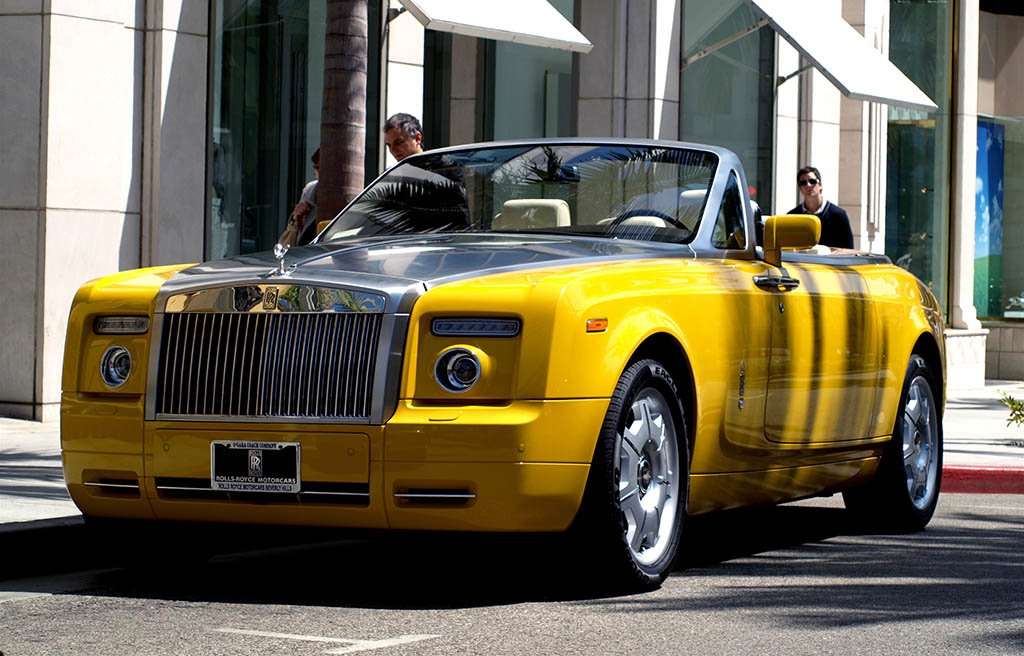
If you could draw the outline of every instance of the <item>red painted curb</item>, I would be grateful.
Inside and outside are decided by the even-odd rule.
[[[948,466],[943,468],[942,492],[961,493],[1024,494],[1024,468],[973,467]]]

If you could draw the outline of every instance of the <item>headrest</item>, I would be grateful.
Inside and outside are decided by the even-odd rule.
[[[506,201],[503,205],[501,213],[496,216],[492,224],[493,230],[567,227],[571,225],[570,211],[568,203],[561,199],[518,199]]]

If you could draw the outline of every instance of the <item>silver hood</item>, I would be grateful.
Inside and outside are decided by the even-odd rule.
[[[278,262],[271,251],[204,263],[180,272],[163,286],[160,295],[163,300],[172,295],[199,289],[230,286],[238,283],[259,284],[293,284],[298,282],[385,293],[388,298],[385,312],[408,312],[418,296],[431,287],[457,280],[522,269],[624,260],[669,257],[693,257],[693,251],[685,245],[574,236],[496,233],[461,233],[394,236],[349,240],[291,249],[285,256],[286,275],[277,274]],[[159,300],[157,307],[160,312],[164,306]]]

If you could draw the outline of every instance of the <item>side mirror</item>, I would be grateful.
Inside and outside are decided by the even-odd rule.
[[[764,223],[764,241],[763,246],[764,258],[767,263],[777,267],[781,266],[783,249],[803,249],[815,247],[820,239],[821,227],[820,220],[815,215],[780,215],[766,217]]]

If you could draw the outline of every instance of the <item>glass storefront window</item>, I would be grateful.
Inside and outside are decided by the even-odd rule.
[[[693,63],[682,72],[680,123],[681,138],[687,141],[724,146],[736,153],[744,164],[751,198],[764,208],[772,207],[772,186],[775,78],[775,35],[770,27],[765,27]],[[755,24],[760,18],[746,0],[724,0],[718,3],[701,0],[683,0],[683,54],[688,57]]]
[[[499,140],[508,139],[573,136],[572,113],[573,108],[572,87],[573,53],[561,50],[498,41],[489,43],[487,86],[483,120],[485,138]],[[549,0],[570,22],[574,21],[574,0]]]
[[[314,178],[311,156],[320,145],[326,18],[326,0],[217,0],[211,3],[211,70],[209,179],[206,256],[211,259],[269,249],[275,244],[305,184]],[[367,132],[367,176],[376,174],[379,122],[376,118],[379,52],[380,4],[369,2],[369,52]]]
[[[945,306],[947,298],[950,179],[952,32],[953,9],[951,0],[891,0],[889,58],[914,82],[935,101],[939,110],[931,112],[889,107],[886,222],[886,254],[896,263],[912,272],[928,285]]]
[[[981,42],[979,68],[979,109],[977,162],[974,302],[979,317],[991,319],[1024,319],[1024,90],[1018,82],[1024,59],[1024,17],[981,12]]]

